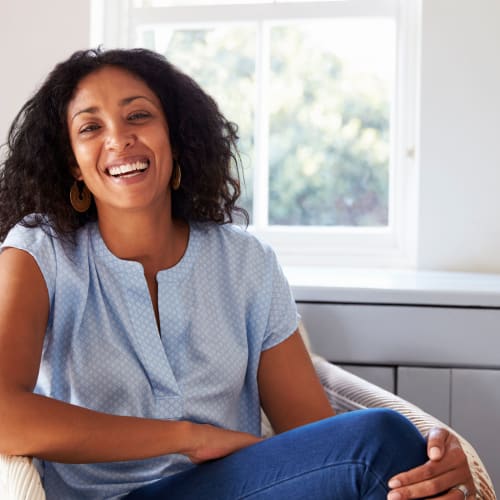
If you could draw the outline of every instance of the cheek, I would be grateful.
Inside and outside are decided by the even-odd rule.
[[[77,163],[80,168],[84,168],[89,165],[93,161],[95,157],[95,153],[94,148],[92,148],[90,144],[83,144],[78,142],[72,144],[72,148],[75,159]]]
[[[170,143],[171,142],[162,135],[155,138],[153,148],[157,153],[158,159],[163,165],[167,164],[172,163],[172,153]]]

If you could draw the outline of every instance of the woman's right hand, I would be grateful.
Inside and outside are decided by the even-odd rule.
[[[198,464],[210,460],[221,458],[238,450],[259,442],[264,439],[248,433],[241,432],[223,429],[209,424],[192,424],[191,430],[193,439],[190,440],[193,444],[190,448],[183,452],[193,463]]]

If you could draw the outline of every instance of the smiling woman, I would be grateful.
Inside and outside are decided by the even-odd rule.
[[[291,291],[271,248],[232,223],[234,215],[246,213],[235,205],[240,191],[237,172],[236,127],[225,119],[214,102],[198,85],[158,55],[147,50],[81,51],[57,66],[33,98],[23,108],[10,132],[8,156],[0,172],[0,359],[0,454],[33,456],[42,462],[44,488],[49,499],[171,498],[232,500],[236,498],[386,498],[405,498],[431,496],[460,484],[472,491],[471,473],[457,439],[445,430],[437,430],[426,442],[415,427],[401,415],[389,410],[368,410],[335,417],[298,332],[298,315]],[[279,436],[260,439],[261,405]],[[294,457],[284,465],[279,457]]]

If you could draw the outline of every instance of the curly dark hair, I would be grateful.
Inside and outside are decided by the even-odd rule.
[[[67,60],[57,65],[33,97],[27,101],[15,119],[9,131],[5,160],[0,171],[0,242],[4,239],[11,228],[18,222],[32,226],[49,224],[60,236],[69,235],[89,221],[98,220],[94,202],[86,213],[80,214],[73,210],[69,202],[69,192],[74,180],[69,168],[76,163],[71,147],[67,124],[67,108],[78,84],[84,77],[105,66],[117,66],[141,78],[160,99],[168,123],[171,146],[182,169],[182,183],[180,189],[172,192],[172,215],[188,221],[214,222],[220,224],[233,221],[233,215],[240,214],[248,225],[248,213],[235,204],[240,194],[239,157],[237,149],[237,126],[222,115],[215,101],[202,90],[197,83],[170,63],[161,55],[145,49],[115,50],[92,49],[76,52]],[[28,214],[38,214],[34,217],[24,220]]]

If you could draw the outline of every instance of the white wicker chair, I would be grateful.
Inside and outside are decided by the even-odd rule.
[[[380,388],[328,362],[316,355],[312,355],[313,363],[332,405],[339,413],[364,408],[380,407],[391,408],[404,415],[412,421],[424,436],[431,427],[437,425],[447,427],[437,419],[391,393]],[[0,497],[4,500],[45,500],[45,494],[37,471],[29,458],[23,457],[9,457],[0,455]],[[479,497],[485,500],[495,500],[496,496],[491,480],[485,468],[473,447],[462,437],[450,429],[458,437],[467,456]]]

